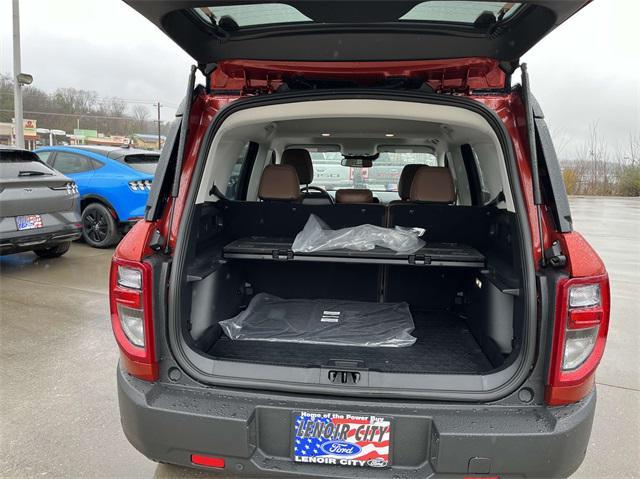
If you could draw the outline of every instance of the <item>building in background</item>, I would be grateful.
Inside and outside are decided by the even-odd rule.
[[[160,149],[158,146],[158,136],[153,134],[143,134],[137,133],[132,135],[131,140],[131,146],[135,148],[147,150],[158,150],[162,149],[166,136],[160,136]]]
[[[13,124],[8,122],[0,122],[0,145],[11,145],[13,142]]]
[[[24,137],[25,143],[25,148],[32,150],[36,148],[38,140],[37,127],[37,121],[32,119],[25,119],[23,122]],[[0,144],[5,145],[11,145],[15,144],[15,130],[13,122],[2,122],[0,125]]]

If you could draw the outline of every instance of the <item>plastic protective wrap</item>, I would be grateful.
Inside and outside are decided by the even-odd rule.
[[[371,250],[377,247],[385,247],[398,253],[411,254],[423,247],[426,243],[419,238],[424,234],[424,229],[418,228],[408,228],[398,227],[391,229],[368,224],[333,230],[317,216],[312,214],[301,232],[297,234],[292,246],[292,251],[303,253],[341,249],[347,249],[359,251]]]
[[[410,334],[414,329],[414,323],[407,303],[377,303],[335,300],[284,299],[264,293],[260,293],[252,298],[248,308],[233,318],[218,322],[225,333],[231,340],[244,340],[320,344],[367,347],[407,347],[415,343],[416,339]]]

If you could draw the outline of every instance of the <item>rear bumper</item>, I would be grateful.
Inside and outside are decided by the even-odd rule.
[[[73,215],[74,222],[67,223],[35,229],[0,233],[0,255],[10,254],[54,245],[63,242],[76,240],[81,237],[82,229],[79,215]]]
[[[118,367],[118,386],[121,420],[126,437],[136,449],[153,460],[193,467],[190,458],[193,453],[225,458],[225,474],[254,477],[353,477],[458,478],[488,473],[502,477],[567,477],[577,469],[583,460],[589,440],[596,401],[595,392],[577,404],[558,408],[535,406],[518,407],[463,405],[447,405],[316,398],[263,392],[237,391],[202,387],[197,389],[160,383],[152,384],[132,378]],[[361,468],[294,463],[290,458],[292,411],[331,411],[386,415],[393,419],[393,433],[390,469]]]

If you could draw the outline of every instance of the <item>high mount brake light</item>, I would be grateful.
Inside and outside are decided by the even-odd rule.
[[[122,366],[132,375],[147,381],[155,381],[158,377],[158,367],[155,356],[155,348],[153,328],[152,291],[151,267],[147,263],[123,260],[113,257],[110,275],[110,304],[112,328],[121,353]]]
[[[595,380],[595,371],[603,355],[609,324],[610,302],[609,280],[607,274],[600,276],[559,280],[557,288],[556,316],[546,398],[548,405],[560,405],[575,402],[586,396],[591,390]]]

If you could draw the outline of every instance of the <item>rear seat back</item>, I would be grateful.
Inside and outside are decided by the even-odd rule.
[[[315,214],[333,229],[337,229],[365,224],[384,226],[386,213],[385,206],[380,204],[352,204],[318,205],[281,201],[265,201],[261,202],[241,201],[226,201],[222,204],[223,212],[224,232],[230,240],[251,236],[261,236],[279,238],[294,238],[303,228],[311,214]]]
[[[392,228],[396,226],[425,228],[423,239],[428,242],[456,242],[476,246],[488,238],[489,232],[489,217],[485,208],[474,206],[451,206],[446,204],[424,203],[406,203],[389,206],[388,221],[387,226]]]
[[[428,242],[457,242],[476,245],[488,236],[488,222],[485,209],[480,207],[454,205],[456,198],[456,193],[450,170],[446,167],[440,167],[420,166],[415,172],[409,193],[409,201],[395,202],[388,207],[387,226],[391,227],[400,226],[425,228],[426,232],[423,238]]]

